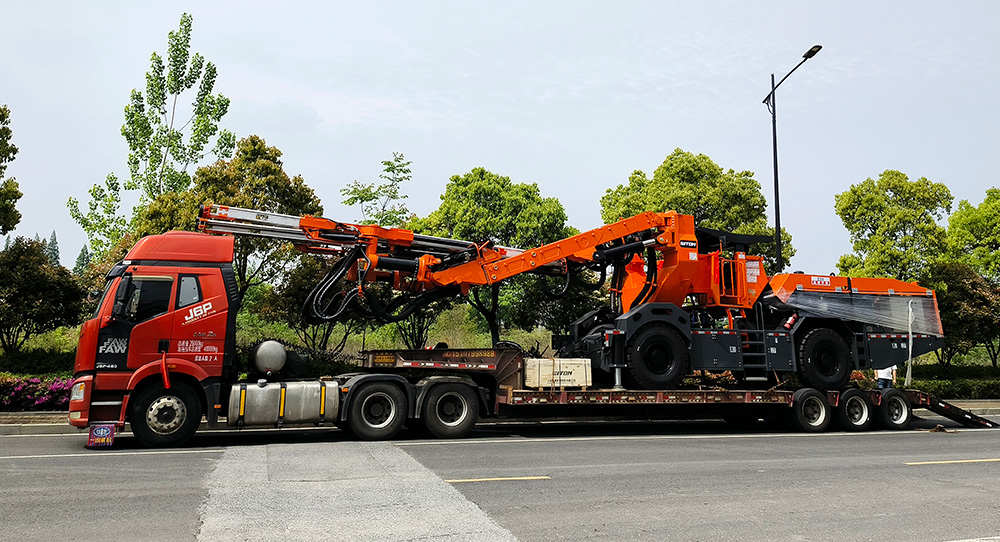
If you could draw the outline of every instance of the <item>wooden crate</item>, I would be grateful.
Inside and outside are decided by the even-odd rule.
[[[525,387],[533,389],[546,388],[577,387],[592,387],[591,370],[591,360],[574,358],[549,359],[545,358],[529,358],[524,360]]]

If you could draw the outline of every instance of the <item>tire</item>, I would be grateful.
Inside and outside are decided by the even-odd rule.
[[[798,353],[798,376],[804,385],[824,391],[834,391],[843,388],[849,380],[851,373],[851,359],[848,346],[840,335],[828,328],[818,328],[808,332],[800,343]]]
[[[195,391],[189,386],[176,382],[169,390],[158,384],[142,391],[135,399],[131,406],[130,421],[131,430],[140,443],[149,447],[166,447],[179,446],[188,440],[196,431],[201,423],[202,407],[200,399]]]
[[[400,388],[393,384],[386,382],[375,382],[363,385],[357,391],[350,404],[347,423],[350,430],[357,438],[364,440],[388,440],[395,436],[402,427],[407,417],[406,396]]]
[[[886,429],[899,430],[906,429],[912,421],[912,408],[908,398],[904,393],[897,389],[890,388],[882,391],[881,402],[877,410],[879,425]]]
[[[856,389],[848,389],[841,394],[839,404],[833,413],[839,426],[846,431],[865,431],[870,429],[874,420],[874,408],[866,392]]]
[[[831,423],[832,413],[826,395],[815,389],[809,388],[804,388],[796,391],[793,396],[791,419],[794,427],[806,432],[816,433],[825,431]]]
[[[638,386],[645,389],[671,389],[677,387],[686,374],[689,357],[687,344],[675,330],[663,324],[653,323],[643,327],[630,339],[626,346],[629,374]]]
[[[427,431],[432,435],[438,438],[450,438],[455,439],[463,437],[475,426],[479,416],[479,403],[473,389],[469,385],[456,383],[445,383],[434,386],[427,395],[422,412],[422,420]]]

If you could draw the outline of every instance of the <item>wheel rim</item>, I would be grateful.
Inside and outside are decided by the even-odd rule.
[[[887,411],[890,421],[895,424],[900,424],[906,421],[908,417],[908,411],[904,402],[899,397],[891,397],[887,404]]]
[[[185,403],[175,396],[162,396],[153,401],[147,409],[145,418],[147,426],[156,433],[162,435],[168,435],[178,430],[183,425],[187,418],[187,409]]]
[[[454,427],[460,425],[468,416],[469,406],[464,396],[456,392],[446,392],[438,401],[435,411],[439,421],[445,426],[450,427]]]
[[[841,366],[839,353],[837,348],[830,344],[823,344],[817,348],[814,358],[814,365],[819,373],[825,376],[831,377],[837,374]]]
[[[380,429],[386,427],[394,420],[396,413],[396,405],[394,400],[387,394],[383,392],[375,392],[364,399],[361,407],[362,419],[367,426],[376,429]]]
[[[864,425],[864,423],[869,419],[869,408],[865,401],[859,397],[850,397],[846,402],[844,407],[847,420],[853,425],[858,426]]]
[[[806,421],[809,426],[814,427],[820,426],[825,422],[827,413],[825,407],[820,399],[815,397],[809,397],[802,403],[802,412]]]
[[[674,363],[674,356],[669,344],[661,341],[656,341],[644,347],[642,358],[644,364],[649,371],[656,375],[664,375],[670,372]]]

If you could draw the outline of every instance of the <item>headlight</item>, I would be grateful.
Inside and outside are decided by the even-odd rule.
[[[85,382],[79,382],[74,384],[71,390],[70,401],[80,401],[84,399],[85,389]]]

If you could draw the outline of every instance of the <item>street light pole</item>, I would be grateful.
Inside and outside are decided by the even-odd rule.
[[[776,123],[775,91],[795,70],[809,59],[816,55],[823,46],[814,44],[803,56],[801,61],[775,85],[775,74],[771,73],[771,91],[762,101],[768,108],[772,117],[773,163],[774,169],[774,197],[775,219],[775,235],[776,259],[778,267],[777,272],[783,271],[782,256],[782,245],[781,236],[779,192]]]

